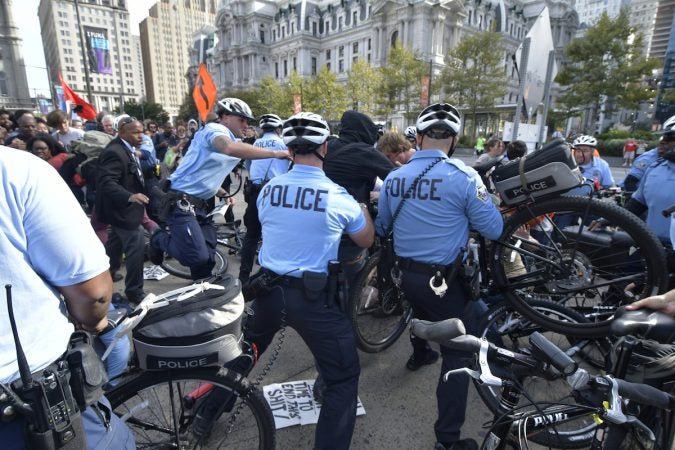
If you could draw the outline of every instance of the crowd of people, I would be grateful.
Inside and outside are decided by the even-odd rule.
[[[395,255],[402,273],[401,287],[418,318],[436,321],[451,317],[462,318],[470,334],[478,316],[478,303],[469,300],[455,278],[448,278],[472,228],[491,240],[501,235],[504,221],[490,194],[491,186],[472,168],[453,156],[461,133],[461,113],[446,102],[429,105],[405,131],[381,131],[369,116],[356,111],[344,111],[336,137],[322,116],[308,112],[298,113],[285,120],[273,113],[259,117],[260,138],[250,123],[256,119],[248,104],[237,98],[222,98],[205,124],[159,124],[124,115],[99,114],[95,123],[72,122],[66,112],[55,110],[42,120],[28,111],[0,112],[0,134],[7,148],[0,150],[0,174],[4,192],[0,218],[3,284],[12,284],[16,320],[32,373],[40,373],[60,361],[73,328],[102,332],[112,300],[112,283],[125,263],[125,297],[115,303],[138,304],[144,297],[143,264],[146,257],[158,265],[167,254],[190,268],[193,280],[209,279],[214,265],[216,232],[208,213],[215,197],[229,198],[227,178],[246,160],[251,162],[245,188],[246,232],[238,277],[245,287],[264,279],[273,286],[255,297],[245,337],[263,353],[284,321],[298,332],[315,359],[323,405],[316,430],[315,449],[348,449],[353,434],[360,367],[355,339],[348,318],[335,298],[332,264],[338,264],[349,284],[363,267],[376,235],[393,237]],[[635,192],[626,208],[641,215],[667,246],[675,239],[673,220],[661,213],[675,202],[675,116],[664,123],[659,146],[634,159],[623,187]],[[456,383],[439,382],[437,393],[436,450],[478,449],[475,441],[460,436],[467,405],[468,377],[459,377]],[[89,448],[133,448],[133,438],[102,397],[83,411],[81,417]],[[570,146],[581,172],[600,189],[616,185],[608,165],[597,153],[597,139],[579,135]],[[412,354],[405,364],[410,371],[442,360],[442,373],[464,366],[464,355],[441,346],[440,355],[423,340],[411,337]],[[474,167],[496,166],[523,157],[528,151],[524,141],[505,142],[493,136],[481,143]],[[3,304],[0,352],[0,382],[11,383],[18,379],[17,359]],[[0,441],[12,448],[23,448],[25,419],[15,414],[0,423]],[[203,405],[192,432],[207,435],[211,417],[219,410],[217,390]],[[673,294],[646,301],[651,306],[672,312]],[[445,287],[434,288],[429,278],[442,280]],[[253,270],[259,240],[259,270]],[[144,233],[151,234],[147,250]]]

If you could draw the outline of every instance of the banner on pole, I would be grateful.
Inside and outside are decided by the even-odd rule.
[[[96,28],[85,26],[84,28],[86,49],[90,72],[101,74],[112,74],[112,68],[110,52],[110,44],[107,35],[107,30],[102,28]]]
[[[423,75],[421,78],[420,102],[420,107],[424,107],[428,106],[429,102],[430,83],[430,79],[429,75]]]

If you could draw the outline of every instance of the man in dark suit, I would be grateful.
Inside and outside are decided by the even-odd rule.
[[[107,245],[109,256],[114,257],[118,253],[115,249],[123,249],[126,259],[125,293],[130,303],[139,303],[145,295],[143,291],[144,234],[141,227],[145,206],[150,201],[145,192],[145,185],[137,153],[142,141],[143,127],[141,122],[129,116],[123,116],[116,120],[118,135],[106,147],[100,155],[97,174],[96,209],[100,222],[110,224],[112,230]]]

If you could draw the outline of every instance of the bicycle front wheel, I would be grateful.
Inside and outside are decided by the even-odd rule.
[[[662,292],[667,282],[666,259],[663,245],[638,217],[613,204],[585,197],[569,196],[526,205],[516,211],[505,223],[503,234],[493,247],[492,266],[494,279],[514,308],[524,316],[547,329],[564,335],[586,338],[609,336],[610,321],[617,307],[632,302],[635,297],[641,298]],[[563,321],[540,313],[529,304],[532,299],[551,300],[572,308],[583,314],[587,321],[583,323]],[[594,229],[593,224],[608,223],[612,228]],[[634,297],[626,294],[631,288]]]
[[[165,255],[165,257],[161,267],[169,273],[177,277],[185,279],[192,279],[190,268],[183,265],[175,258]],[[211,274],[215,276],[224,274],[228,267],[228,259],[222,252],[220,249],[216,248],[214,256],[215,264]]]
[[[275,448],[275,425],[272,413],[261,391],[251,386],[247,379],[235,372],[222,368],[206,368],[180,371],[146,372],[135,378],[124,381],[106,394],[116,414],[124,420],[134,434],[137,448],[215,448],[263,450]],[[192,432],[192,424],[197,407],[214,387],[220,387],[232,393],[231,401],[213,425],[209,436],[200,442]]]
[[[478,336],[486,338],[500,347],[519,352],[530,348],[529,337],[535,330],[541,333],[591,373],[600,373],[598,367],[603,368],[606,357],[611,349],[611,342],[607,339],[578,339],[549,332],[527,319],[503,302],[490,308],[483,318],[479,326]],[[517,377],[527,396],[521,396],[520,412],[543,413],[548,414],[547,408],[559,409],[558,403],[576,403],[571,390],[563,376],[547,378],[520,373]],[[528,438],[533,442],[558,448],[581,448],[589,445],[596,425],[591,416],[586,415],[532,434]],[[529,305],[539,313],[556,320],[574,323],[581,323],[585,321],[584,317],[573,310],[558,304],[547,301],[534,300]],[[494,415],[500,412],[501,388],[493,387],[474,381],[476,389],[485,404]],[[490,368],[498,374],[505,370],[499,366],[490,364]],[[541,412],[532,405],[532,401],[540,405]]]
[[[379,253],[375,253],[369,259],[355,281],[354,286],[350,289],[349,310],[358,348],[367,353],[378,353],[392,345],[404,331],[412,316],[412,309],[400,289],[392,283],[388,276],[378,280]]]

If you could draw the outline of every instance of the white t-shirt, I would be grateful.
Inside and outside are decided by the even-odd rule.
[[[46,162],[27,152],[0,146],[0,284],[3,288],[0,298],[0,382],[6,383],[18,378],[15,348],[10,326],[4,285],[12,285],[13,310],[20,340],[32,372],[45,367],[64,353],[73,328],[66,317],[65,305],[55,287],[73,285],[90,279],[109,269],[109,261],[103,246],[95,234],[86,216],[60,175]]]
[[[78,140],[82,139],[84,135],[84,131],[80,129],[74,128],[69,128],[69,131],[63,134],[58,131],[53,132],[52,135],[56,140],[62,143],[68,149],[72,141]]]

